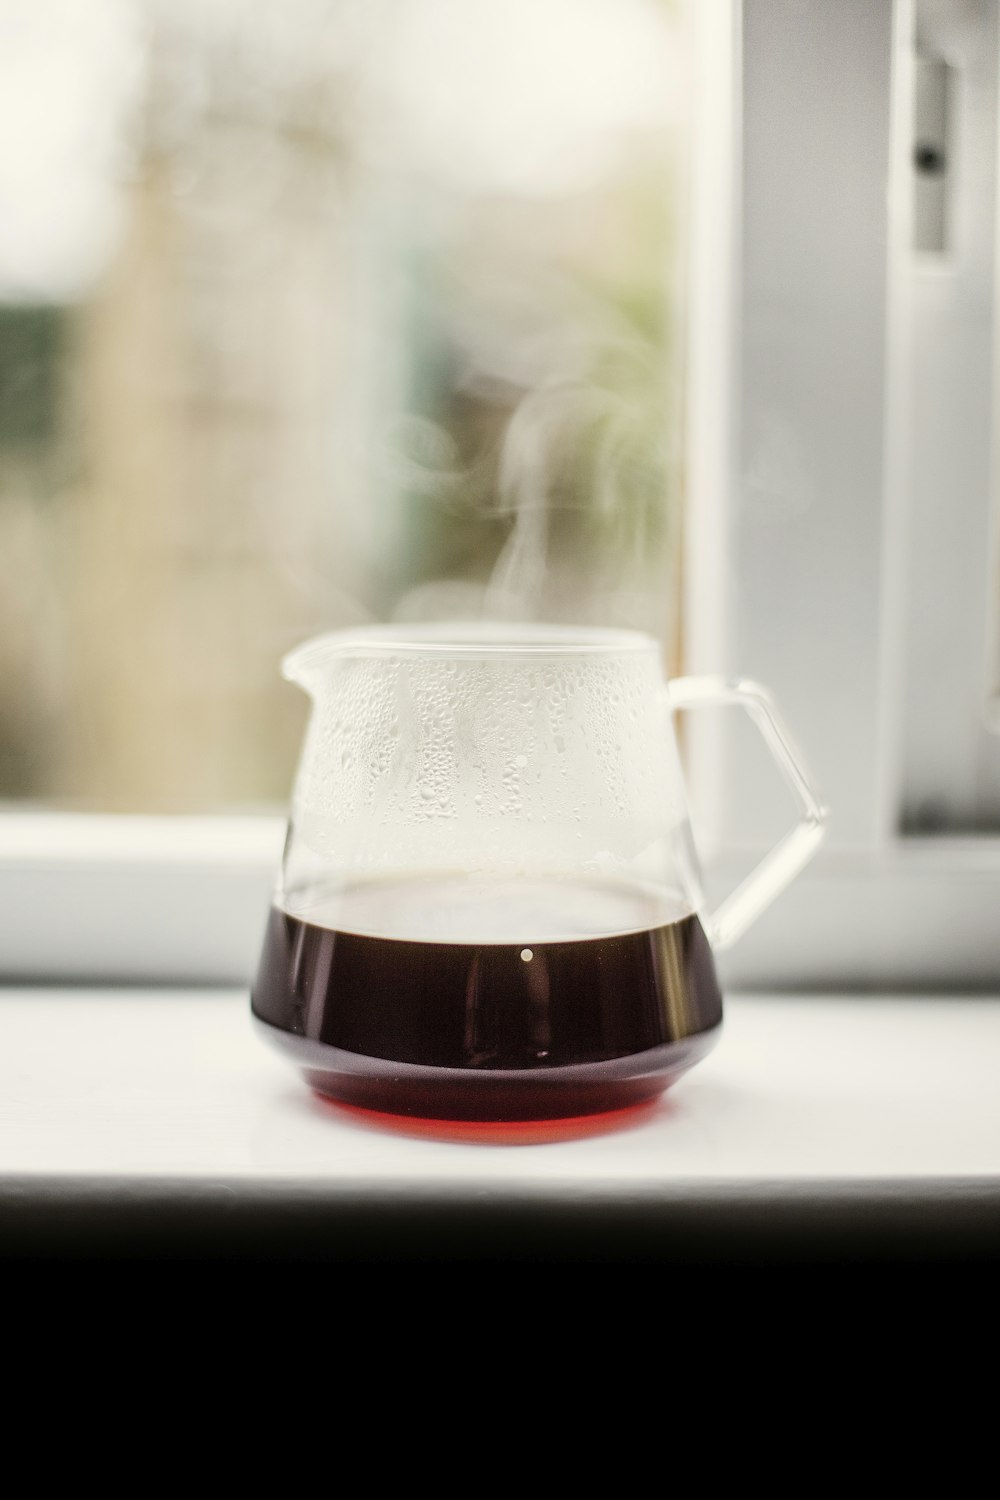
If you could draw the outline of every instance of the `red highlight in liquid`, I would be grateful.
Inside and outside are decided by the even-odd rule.
[[[412,1137],[460,1143],[507,1146],[545,1144],[614,1133],[637,1128],[646,1123],[664,1107],[661,1100],[654,1098],[624,1108],[572,1117],[536,1120],[489,1121],[436,1119],[392,1114],[341,1103],[315,1090],[314,1096],[321,1107],[363,1127]]]

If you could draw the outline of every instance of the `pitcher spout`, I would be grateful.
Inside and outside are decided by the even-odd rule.
[[[324,678],[327,669],[332,661],[350,652],[359,632],[352,630],[326,632],[306,640],[282,657],[280,665],[283,678],[301,688],[314,698]]]

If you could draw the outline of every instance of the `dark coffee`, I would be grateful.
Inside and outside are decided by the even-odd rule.
[[[437,942],[365,935],[312,924],[276,908],[271,912],[251,1005],[266,1037],[295,1060],[312,1088],[344,1103],[396,1114],[489,1121],[551,1119],[618,1109],[655,1097],[711,1047],[723,1013],[712,955],[702,927],[694,915],[646,930],[552,942]]]

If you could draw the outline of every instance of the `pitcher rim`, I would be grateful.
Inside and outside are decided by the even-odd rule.
[[[418,624],[375,624],[326,632],[307,639],[282,657],[282,676],[297,682],[303,673],[332,658],[399,656],[448,659],[557,657],[586,656],[617,656],[659,651],[660,645],[653,636],[627,628],[545,624],[517,624],[483,621],[448,621]]]

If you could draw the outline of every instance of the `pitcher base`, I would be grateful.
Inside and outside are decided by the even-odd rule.
[[[294,1062],[311,1089],[342,1104],[386,1114],[429,1119],[501,1122],[562,1119],[619,1110],[654,1100],[712,1049],[719,1037],[720,1026],[635,1054],[593,1063],[511,1070],[430,1067],[366,1057],[275,1028],[255,1019],[260,1036]]]

